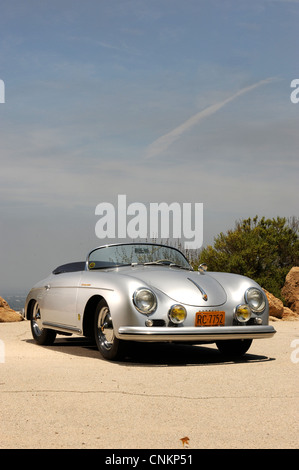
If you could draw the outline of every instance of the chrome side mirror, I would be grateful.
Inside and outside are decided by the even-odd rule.
[[[208,268],[207,264],[203,263],[198,266],[198,271],[202,273],[206,272]]]

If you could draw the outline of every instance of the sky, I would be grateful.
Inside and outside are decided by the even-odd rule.
[[[298,217],[298,193],[299,105],[290,100],[292,80],[299,79],[298,48],[299,0],[99,0],[9,0],[0,3],[0,78],[5,86],[5,100],[0,98],[0,292],[27,290],[61,264],[85,259],[88,252],[96,246],[119,240],[99,239],[94,229],[99,218],[95,213],[96,206],[103,202],[112,203],[117,210],[118,195],[125,195],[128,203],[203,203],[203,245],[212,244],[218,234],[234,227],[236,220],[249,217]]]

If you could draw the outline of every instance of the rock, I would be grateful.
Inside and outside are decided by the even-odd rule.
[[[285,283],[281,291],[282,296],[284,297],[286,306],[290,308],[295,314],[299,315],[299,266],[292,268],[289,272],[286,277]]]
[[[288,307],[284,307],[283,316],[282,315],[282,320],[287,321],[298,321],[299,319],[299,315],[297,314],[289,308]]]
[[[275,321],[281,320],[288,321],[292,321],[299,320],[299,315],[291,309],[289,307],[285,307],[280,299],[276,298],[275,296],[264,289],[263,290],[267,297],[269,304],[269,314],[270,320]]]
[[[0,308],[10,309],[10,307],[6,301],[1,297],[0,298]]]
[[[269,304],[269,315],[272,317],[278,318],[282,319],[284,312],[284,306],[282,301],[274,296],[274,295],[263,289],[263,290],[267,297]]]
[[[0,298],[0,322],[18,322],[23,320],[23,318],[21,314],[10,308],[10,307],[6,301],[1,297]]]

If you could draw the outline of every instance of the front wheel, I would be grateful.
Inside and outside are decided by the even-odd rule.
[[[252,339],[244,339],[242,340],[224,340],[216,342],[217,347],[222,354],[227,357],[231,358],[235,358],[242,357],[247,352],[251,345],[252,341]]]
[[[102,299],[97,306],[95,314],[94,328],[95,338],[96,343],[99,350],[101,354],[105,359],[114,360],[120,359],[123,357],[125,348],[124,342],[115,337],[112,321],[108,305],[104,299]]]
[[[32,335],[34,339],[38,344],[43,345],[51,345],[54,343],[56,336],[56,331],[48,329],[42,327],[42,321],[40,308],[38,303],[36,301],[33,307],[30,319],[31,323],[31,327]]]

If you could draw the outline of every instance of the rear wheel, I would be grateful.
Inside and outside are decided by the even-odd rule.
[[[35,302],[34,307],[33,305],[30,321],[31,319],[31,327],[32,335],[34,339],[38,344],[43,345],[51,345],[54,343],[56,336],[56,331],[44,328],[43,328],[40,308],[38,302]]]
[[[251,345],[252,341],[252,339],[245,339],[241,340],[224,340],[216,342],[216,344],[219,350],[223,355],[228,357],[231,358],[235,358],[242,357],[247,352]]]
[[[94,326],[95,340],[98,348],[100,352],[103,357],[110,360],[115,360],[120,359],[124,356],[125,347],[124,342],[115,337],[112,320],[110,313],[109,308],[105,300],[103,298],[97,306],[95,314]]]

